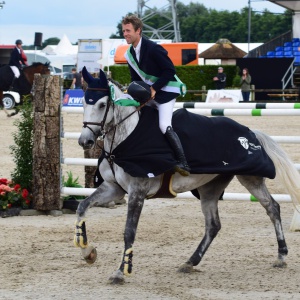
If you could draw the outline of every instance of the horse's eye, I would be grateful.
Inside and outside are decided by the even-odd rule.
[[[105,103],[102,102],[102,104],[101,102],[99,107],[100,109],[105,107]]]

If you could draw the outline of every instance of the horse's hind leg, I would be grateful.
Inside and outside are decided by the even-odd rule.
[[[213,180],[197,189],[200,195],[201,208],[205,218],[205,234],[199,245],[196,250],[186,263],[180,266],[178,271],[181,272],[188,273],[193,271],[193,267],[199,264],[205,253],[221,228],[221,225],[218,212],[218,201],[221,195],[232,179],[234,177],[230,175],[219,175],[213,179]]]
[[[251,194],[257,199],[258,199],[262,206],[264,207],[274,226],[277,239],[278,247],[278,260],[272,265],[275,267],[286,267],[285,259],[288,253],[286,242],[284,236],[281,220],[280,211],[280,206],[273,198],[269,192],[265,184],[265,179],[261,177],[247,176],[237,176],[238,180],[240,181],[242,185],[246,187]]]

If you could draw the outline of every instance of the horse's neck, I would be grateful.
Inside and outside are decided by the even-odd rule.
[[[22,71],[24,77],[32,87],[33,84],[34,78],[34,73],[40,73],[38,72],[31,72],[31,70],[27,68],[29,68],[28,66],[26,69],[25,67]]]
[[[109,125],[110,129],[111,127],[117,125],[115,134],[113,129],[107,135],[104,141],[105,143],[104,145],[106,149],[110,148],[114,149],[130,135],[136,127],[138,123],[139,119],[139,113],[137,112],[133,112],[137,109],[134,107],[124,107],[116,105],[114,111],[114,115],[113,122]],[[130,115],[126,120],[125,118],[129,115]],[[129,114],[134,113],[131,115]]]
[[[32,88],[33,80],[31,81],[30,82],[24,72],[21,71],[21,74],[19,78],[15,80],[13,86],[13,90],[18,92],[23,95],[25,94],[29,94]]]

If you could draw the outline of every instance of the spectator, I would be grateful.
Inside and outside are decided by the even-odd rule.
[[[70,88],[74,87],[76,89],[81,89],[82,87],[83,81],[81,73],[77,73],[76,68],[72,68],[73,78],[73,80],[71,84]]]
[[[16,47],[12,50],[9,63],[10,66],[15,66],[20,70],[25,66],[27,65],[27,58],[22,48],[22,41],[19,39],[17,39],[15,43],[16,45]]]
[[[223,73],[223,68],[221,67],[218,68],[218,72],[217,76],[213,77],[214,82],[215,80],[215,85],[217,90],[224,89],[226,85],[226,75],[227,74]]]
[[[242,72],[241,81],[240,79],[241,88],[243,99],[243,101],[249,101],[250,92],[251,88],[250,86],[251,82],[251,77],[247,68],[244,68]]]

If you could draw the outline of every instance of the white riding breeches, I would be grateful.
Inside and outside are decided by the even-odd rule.
[[[174,99],[166,103],[160,104],[153,100],[149,102],[149,106],[153,106],[157,108],[159,113],[159,127],[162,133],[165,134],[168,126],[172,126],[172,118],[173,110],[176,100],[177,99]]]
[[[16,78],[19,78],[20,77],[20,73],[19,69],[15,66],[10,66],[10,67],[12,70]]]

